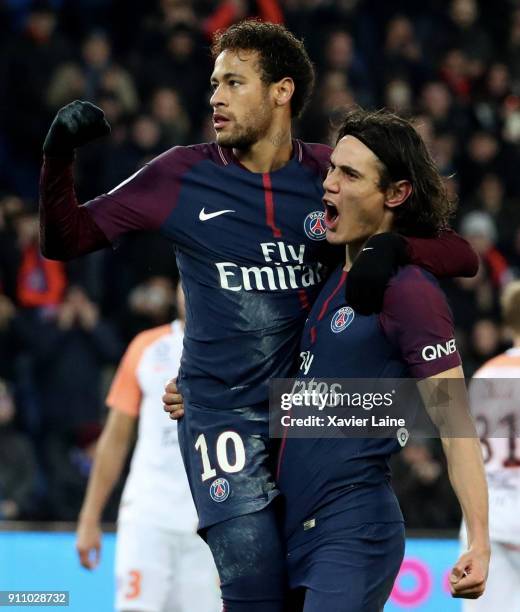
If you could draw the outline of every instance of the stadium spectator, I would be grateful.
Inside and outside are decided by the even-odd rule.
[[[188,143],[191,126],[188,114],[186,111],[178,91],[174,89],[165,87],[159,88],[153,92],[151,100],[151,112],[152,116],[159,124],[161,132],[161,150],[177,145],[183,145]]]
[[[457,501],[446,477],[446,470],[445,465],[440,456],[442,452],[435,445],[433,440],[410,440],[400,454],[396,455],[392,463],[393,485],[399,501],[407,527],[413,529],[454,529],[459,526],[461,515]]]
[[[454,135],[458,141],[462,140],[467,132],[468,126],[468,117],[456,102],[454,101],[453,96],[448,87],[445,83],[439,80],[433,80],[425,84],[420,93],[419,104],[422,111],[431,119],[434,128],[436,132],[450,133]]]
[[[428,76],[428,71],[423,59],[420,41],[417,39],[413,24],[405,15],[397,15],[387,24],[386,39],[383,51],[383,61],[380,67],[381,71],[380,80],[384,78],[402,78],[407,80],[415,92]]]
[[[516,228],[520,227],[520,211],[514,200],[507,196],[505,192],[505,186],[503,180],[496,173],[489,173],[484,175],[479,183],[478,183],[472,198],[466,203],[466,208],[483,211],[489,215],[493,221],[497,232],[496,244],[500,251],[505,253],[509,247],[513,242]]]
[[[44,452],[48,478],[48,499],[49,513],[55,520],[70,521],[75,521],[80,510],[88,479],[93,463],[98,439],[101,432],[101,425],[97,421],[82,424],[63,432],[54,431],[45,441]],[[117,505],[121,490],[119,486],[107,502],[104,515],[106,521],[115,521],[117,514]]]
[[[134,288],[130,293],[126,310],[122,315],[121,319],[126,338],[130,339],[139,333],[151,327],[164,325],[172,319],[175,302],[175,294],[171,278],[157,276],[150,279]]]
[[[151,8],[149,14],[141,15],[141,21],[137,28],[133,31],[134,41],[132,45],[128,45],[128,33],[123,43],[128,47],[127,54],[129,58],[129,62],[133,67],[133,73],[137,74],[142,66],[144,58],[155,61],[163,55],[168,33],[179,24],[200,30],[200,25],[195,13],[193,3],[182,0],[159,0]],[[140,13],[141,7],[135,12]]]
[[[136,116],[128,123],[124,135],[109,148],[107,154],[102,157],[103,163],[100,163],[99,152],[105,150],[103,146],[93,142],[91,151],[87,151],[87,156],[81,156],[80,170],[85,177],[85,182],[90,175],[93,165],[99,167],[100,175],[100,181],[89,181],[87,194],[95,194],[92,190],[96,185],[102,188],[98,192],[106,191],[108,185],[116,185],[129,176],[133,174],[161,150],[162,142],[162,136],[161,127],[157,119],[145,113]],[[84,193],[82,188],[79,193]]]
[[[499,140],[498,135],[481,130],[477,130],[471,134],[462,158],[459,163],[459,173],[461,185],[461,195],[465,198],[470,196],[473,192],[475,179],[489,173],[497,173],[503,181],[507,193],[517,194],[519,182],[517,169],[518,155],[518,150],[510,147],[503,141]]]
[[[23,200],[19,197],[13,194],[6,194],[0,201],[0,286],[3,292],[12,300],[16,301],[16,279],[19,261],[18,254],[18,241],[15,224],[15,219],[24,209],[25,205]]]
[[[513,12],[511,16],[509,37],[508,46],[508,64],[511,70],[513,79],[517,82],[520,78],[520,8],[516,8]]]
[[[61,302],[67,283],[65,268],[62,263],[49,260],[41,255],[39,244],[39,222],[37,214],[27,211],[22,211],[16,219],[15,224],[18,242],[19,262],[17,273],[17,282],[16,293],[17,303],[23,308],[31,308],[47,310],[56,308]]]
[[[137,111],[139,102],[136,89],[131,75],[115,63],[112,56],[112,47],[106,33],[99,30],[88,33],[81,47],[81,63],[67,62],[58,66],[55,71],[47,91],[47,102],[51,112],[55,112],[59,107],[78,98],[96,99],[100,96],[112,96],[120,105],[123,112],[129,115]]]
[[[264,21],[268,21],[274,23],[284,23],[283,13],[279,4],[278,0],[256,0],[252,3],[247,0],[223,0],[217,3],[217,6],[213,13],[208,16],[203,23],[203,30],[209,39],[218,31],[226,29],[236,22],[249,17],[259,17]]]
[[[502,348],[501,342],[500,329],[496,322],[489,318],[480,318],[473,324],[467,350],[468,358],[465,364],[465,372],[467,376],[471,376],[478,369],[481,364],[497,355]]]
[[[342,113],[344,108],[355,104],[355,98],[348,84],[347,75],[339,71],[330,71],[323,74],[314,100],[311,104],[307,114],[309,121],[302,129],[302,135],[307,141],[326,142],[332,142],[333,135],[338,118]]]
[[[22,313],[15,306],[11,300],[6,296],[0,293],[0,379],[5,379],[11,383],[15,382],[17,378],[17,370],[24,351],[30,343],[30,337],[31,329]]]
[[[479,211],[473,211],[464,216],[461,222],[461,233],[472,245],[476,252],[480,255],[482,263],[486,268],[491,282],[494,289],[498,289],[511,280],[511,273],[507,261],[497,248],[498,233],[492,217],[487,212]]]
[[[14,427],[15,409],[14,399],[4,380],[0,379],[0,520],[28,519],[34,517],[34,506],[36,486],[36,476],[37,472],[35,455],[30,440]]]
[[[448,46],[457,45],[469,61],[469,71],[473,78],[480,76],[484,70],[485,63],[491,59],[492,55],[492,44],[489,35],[479,22],[479,6],[476,0],[452,0],[449,13],[451,20],[451,27],[448,32],[449,38],[447,42]]]
[[[58,64],[71,56],[72,52],[71,46],[64,36],[58,33],[58,17],[49,3],[42,1],[33,3],[26,17],[21,34],[4,42],[2,66],[2,105],[8,113],[3,113],[2,127],[8,149],[8,158],[12,184],[18,192],[25,196],[35,196],[37,192],[34,188],[38,173],[40,143],[45,133],[45,126],[52,115],[47,115],[45,101],[46,91],[50,80],[50,76]]]
[[[394,78],[387,83],[385,87],[384,98],[384,103],[387,108],[398,114],[405,116],[410,116],[412,109],[413,95],[412,90],[408,81],[400,78]]]
[[[348,88],[353,94],[358,103],[365,106],[370,106],[374,102],[373,81],[370,75],[366,64],[356,50],[352,35],[347,30],[337,30],[330,33],[325,44],[324,55],[321,65],[321,69],[324,74],[333,73],[342,74],[345,79],[345,89]]]
[[[439,132],[439,130],[430,146],[431,154],[440,171],[444,177],[449,177],[454,174],[455,170],[456,161],[455,161],[457,146],[456,140],[452,132]]]
[[[208,44],[203,42],[200,32],[189,25],[179,23],[171,28],[165,38],[164,46],[156,57],[142,58],[139,74],[139,88],[143,98],[147,100],[150,93],[159,87],[168,87],[182,91],[185,99],[191,101],[187,109],[191,121],[198,122],[202,114],[207,108],[207,98],[206,93],[208,89],[209,71],[208,57],[204,50]]]
[[[98,308],[88,297],[83,289],[73,286],[68,289],[63,302],[58,308],[54,316],[35,321],[30,345],[34,366],[34,374],[40,400],[45,435],[50,432],[69,431],[73,428],[84,424],[99,421],[103,404],[101,395],[102,389],[102,370],[104,366],[116,363],[122,352],[120,340],[111,325],[100,316]]]

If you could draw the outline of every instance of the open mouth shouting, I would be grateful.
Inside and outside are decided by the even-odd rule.
[[[339,213],[337,208],[335,204],[329,201],[330,200],[323,199],[323,202],[325,210],[325,223],[326,227],[330,230],[334,229],[337,225],[339,220]]]

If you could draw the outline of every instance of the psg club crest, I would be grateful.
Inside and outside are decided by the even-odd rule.
[[[210,496],[212,500],[219,503],[225,501],[228,497],[230,493],[230,486],[228,480],[224,478],[218,478],[214,480],[210,486]]]
[[[311,240],[319,241],[326,238],[325,211],[314,211],[307,215],[304,221],[304,229],[305,233]]]
[[[335,333],[339,333],[343,331],[351,324],[354,319],[354,310],[350,307],[346,306],[341,308],[336,312],[332,318],[331,323],[331,330]]]

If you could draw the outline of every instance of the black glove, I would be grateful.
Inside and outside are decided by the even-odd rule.
[[[60,109],[51,125],[43,145],[43,150],[46,155],[61,157],[72,157],[74,149],[102,136],[110,134],[111,128],[102,110],[91,103],[76,100]]]
[[[382,233],[371,237],[357,256],[348,274],[346,282],[346,295],[347,303],[358,312],[366,315],[382,311],[383,299],[386,288],[390,280],[396,273],[399,266],[407,264],[409,260],[407,253],[405,238],[395,233]]]

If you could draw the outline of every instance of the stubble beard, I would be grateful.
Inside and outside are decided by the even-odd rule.
[[[239,128],[228,134],[217,134],[217,141],[219,145],[240,150],[246,150],[252,147],[259,139],[260,135],[257,129],[251,126],[246,128],[239,126],[237,127]]]
[[[235,129],[229,134],[222,133],[217,135],[217,143],[222,146],[236,149],[242,151],[249,149],[267,134],[272,122],[272,114],[265,107],[257,113],[252,112],[247,114],[244,121],[245,125],[237,123]]]

